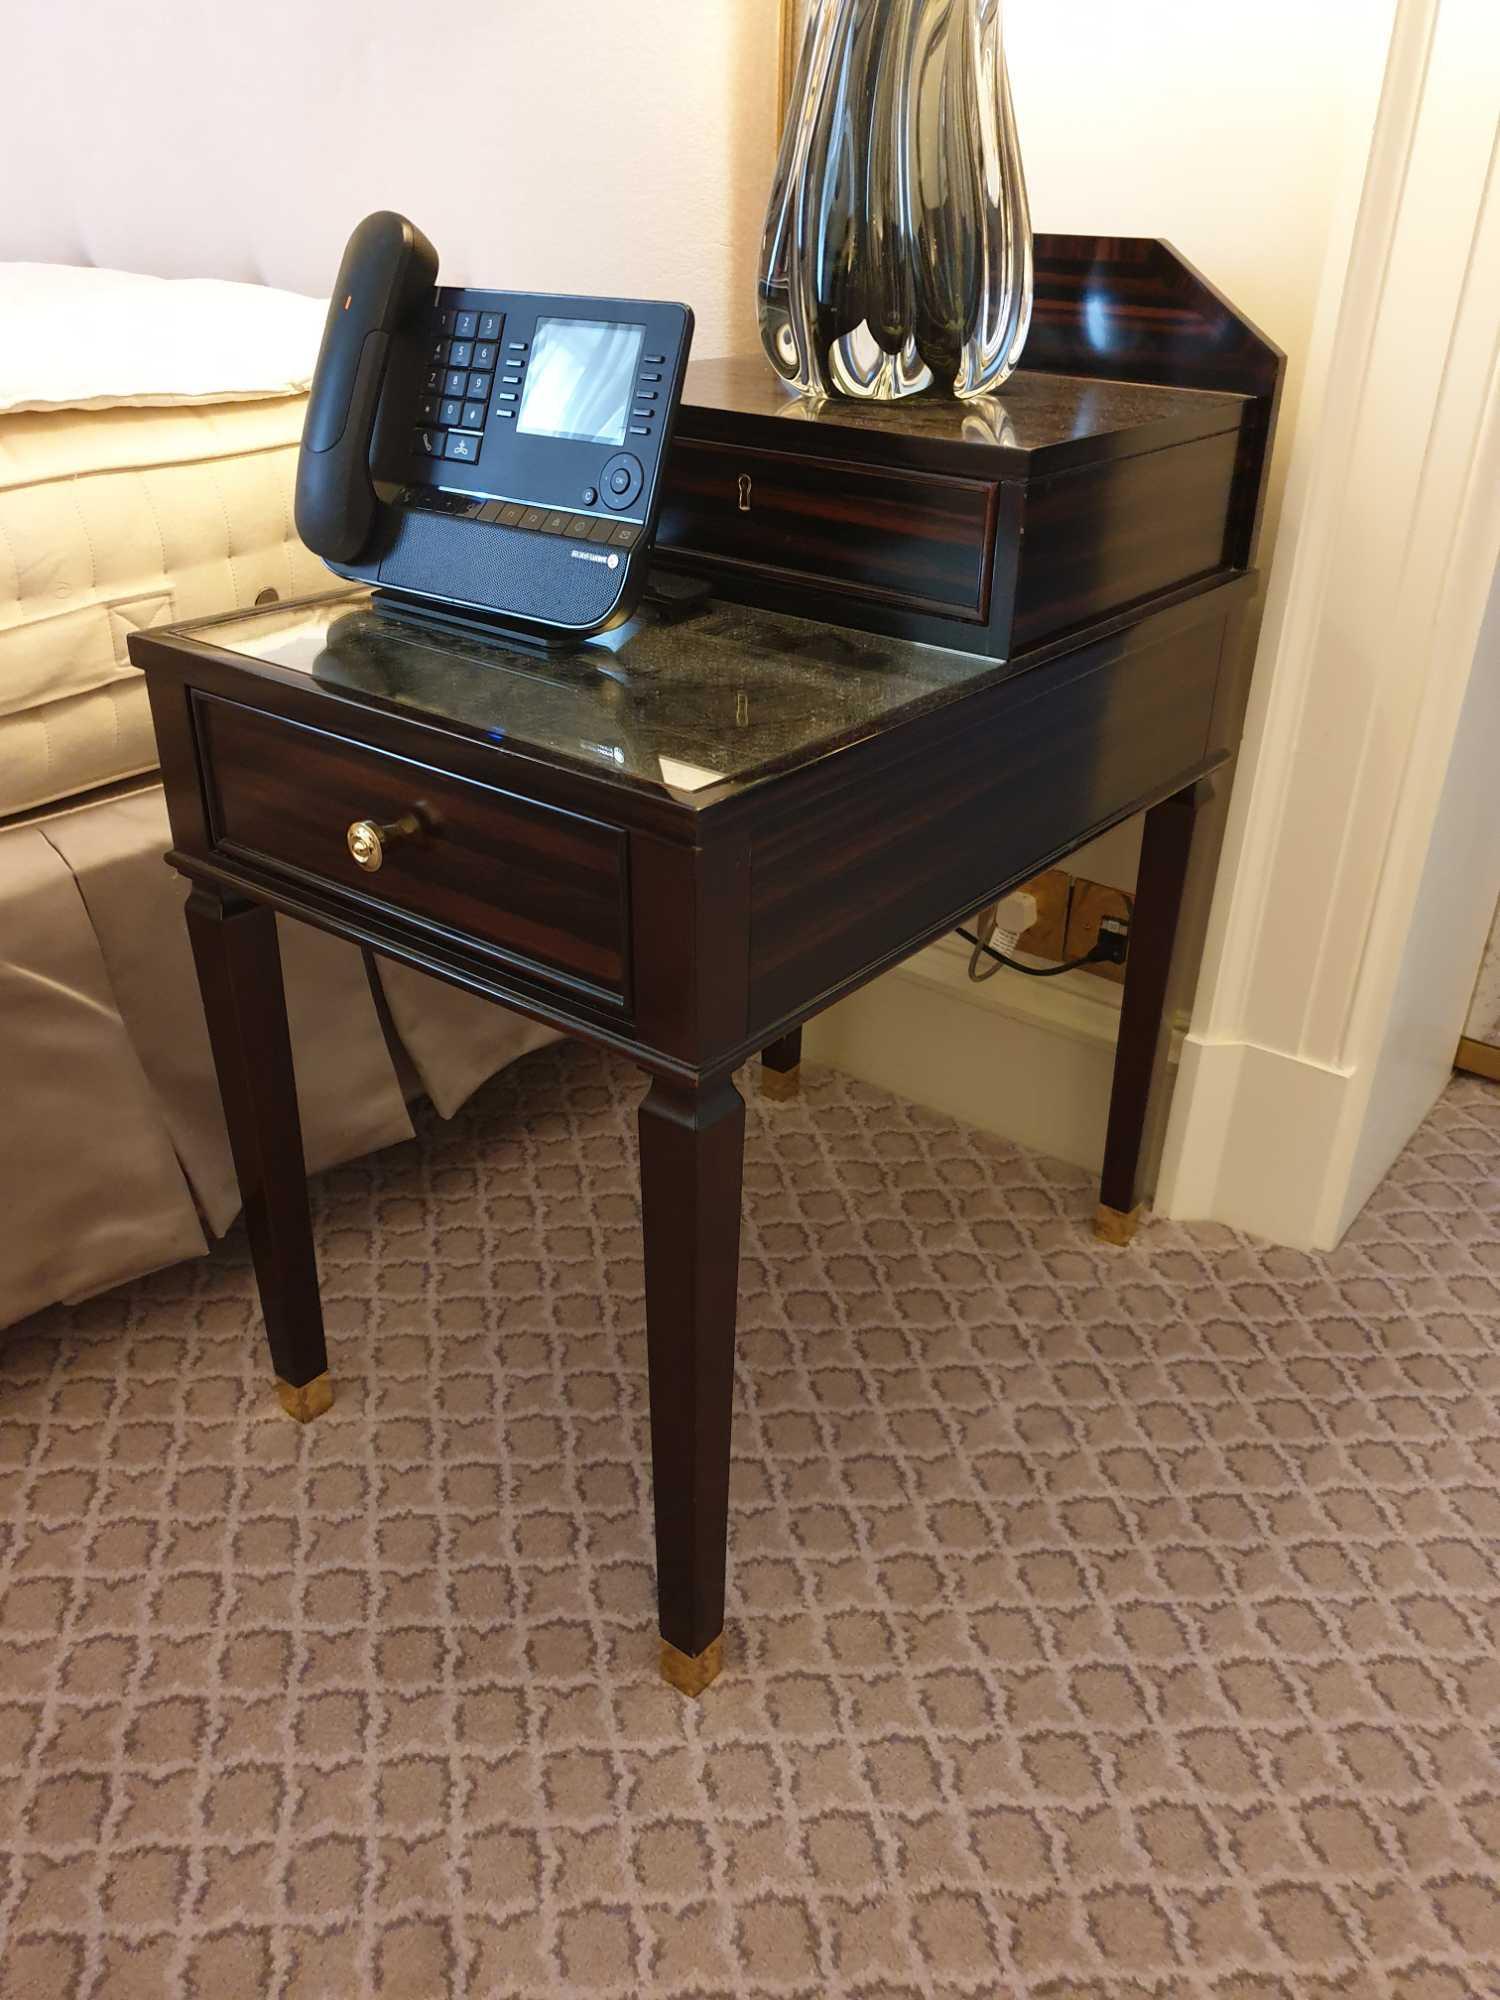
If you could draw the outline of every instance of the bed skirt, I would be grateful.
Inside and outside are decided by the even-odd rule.
[[[182,912],[188,885],[162,863],[169,835],[162,790],[155,786],[0,829],[0,1327],[206,1250],[236,1219],[239,1202]],[[557,1034],[498,1007],[302,925],[281,920],[279,930],[307,1164],[315,1172],[412,1136],[406,1098],[412,1077],[447,1117],[491,1074]],[[382,992],[394,1050],[371,983],[371,965]]]

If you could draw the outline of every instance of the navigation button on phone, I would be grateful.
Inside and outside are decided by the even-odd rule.
[[[618,510],[630,505],[646,481],[646,474],[640,470],[640,460],[631,457],[629,452],[617,452],[604,468],[604,477],[600,482],[600,489],[604,494],[604,504]]]

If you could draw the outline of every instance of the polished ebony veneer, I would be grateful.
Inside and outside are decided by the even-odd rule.
[[[995,395],[963,404],[934,396],[888,405],[798,399],[759,359],[697,362],[689,369],[657,544],[665,564],[712,577],[723,595],[1007,658],[1203,579],[1229,576],[1250,565],[1282,357],[1171,249],[1155,240],[1038,237],[1036,325],[1021,368]]]
[[[758,360],[694,370],[671,474],[663,568],[707,573],[714,596],[660,612],[571,655],[391,618],[360,593],[130,635],[131,658],[147,672],[188,916],[276,1373],[287,1409],[308,1419],[331,1401],[274,921],[281,911],[624,1053],[649,1076],[640,1133],[660,1626],[668,1677],[697,1693],[721,1660],[744,1107],[734,1072],[763,1050],[768,1096],[794,1091],[803,1022],[1091,836],[1143,809],[1147,815],[1101,1195],[1104,1223],[1125,1235],[1139,1202],[1142,1137],[1164,1048],[1163,1011],[1188,855],[1205,779],[1231,759],[1239,733],[1251,560],[1281,367],[1277,353],[1163,245],[1043,237],[1029,366],[987,405],[795,406]]]

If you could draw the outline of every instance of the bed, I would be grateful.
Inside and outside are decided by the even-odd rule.
[[[0,613],[0,1325],[206,1250],[234,1222],[238,1201],[181,914],[182,888],[160,861],[169,838],[143,684],[125,655],[129,630],[326,589],[333,579],[297,540],[290,515],[295,455],[323,303],[261,287],[152,279],[73,266],[0,265]],[[488,1005],[293,924],[282,938],[308,1161],[315,1171],[410,1136],[409,1097],[424,1090],[446,1115],[498,1067],[552,1034]]]

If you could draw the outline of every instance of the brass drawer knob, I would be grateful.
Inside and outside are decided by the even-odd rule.
[[[421,824],[415,814],[409,812],[394,822],[382,824],[368,819],[358,820],[349,826],[346,837],[349,852],[359,867],[369,872],[377,872],[383,865],[387,846],[399,840],[413,838],[421,832]]]

